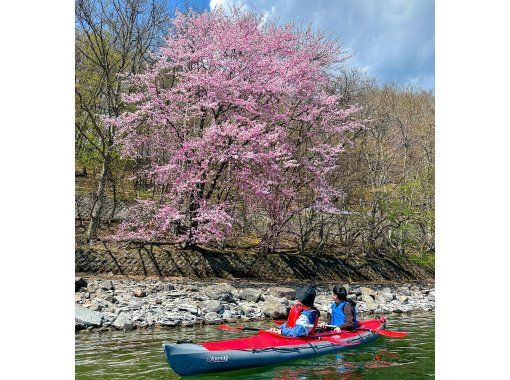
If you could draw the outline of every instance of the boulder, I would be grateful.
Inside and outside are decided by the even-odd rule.
[[[371,295],[367,295],[365,293],[362,297],[362,300],[365,304],[367,311],[374,311],[377,309],[378,305],[374,300]]]
[[[192,314],[198,315],[199,313],[199,309],[197,306],[189,304],[179,304],[178,307],[179,310],[187,311]],[[217,302],[219,302],[218,300]]]
[[[435,301],[435,291],[433,290],[429,292],[427,296],[427,299],[430,301]]]
[[[220,319],[220,317],[218,313],[214,312],[209,312],[205,315],[205,319],[208,321],[214,321]]]
[[[411,292],[409,288],[410,287],[405,286],[401,286],[396,289],[396,292],[402,295],[407,296],[411,296]]]
[[[97,299],[100,301],[112,302],[112,303],[116,301],[115,297],[113,296],[113,292],[109,291],[99,291],[98,290],[96,299]]]
[[[135,288],[133,291],[133,295],[136,297],[144,297],[148,294],[145,291],[140,288]]]
[[[232,319],[234,316],[234,312],[229,310],[225,310],[222,314],[222,318],[225,319]]]
[[[376,303],[381,304],[385,304],[390,301],[383,295],[379,293],[376,293],[375,297],[374,295],[375,301]]]
[[[108,280],[107,280],[99,283],[99,288],[103,290],[114,290],[115,288],[112,281]]]
[[[254,314],[257,310],[257,308],[254,304],[242,303],[237,307],[237,308],[242,315],[250,316]]]
[[[98,289],[107,290],[113,290],[116,288],[110,280],[105,280],[107,281],[101,281],[98,286],[100,288]]]
[[[83,307],[85,307],[90,310],[95,311],[100,311],[102,310],[102,306],[96,303],[93,303],[89,301],[83,304]]]
[[[210,298],[214,300],[232,301],[233,299],[232,292],[232,288],[230,285],[226,284],[217,284],[219,285],[214,285],[208,286],[205,288],[204,293],[206,295]]]
[[[180,321],[175,320],[171,320],[164,318],[160,318],[155,321],[155,324],[161,326],[172,327],[177,325],[181,323]]]
[[[125,313],[120,313],[114,321],[113,324],[114,327],[120,330],[129,331],[133,330],[134,326],[133,321],[129,315]]]
[[[93,326],[101,326],[103,319],[103,313],[97,311],[93,311],[79,305],[75,305],[75,322],[76,326],[86,327]]]
[[[371,289],[367,287],[360,287],[360,289],[359,290],[362,296],[369,295],[375,295],[375,292]]]
[[[218,300],[210,300],[206,301],[202,301],[199,305],[201,310],[206,313],[213,312],[217,312],[217,313],[222,311],[224,307],[223,306]]]
[[[87,287],[87,285],[88,285],[86,280],[80,277],[75,277],[75,292],[77,292],[82,288]]]
[[[174,290],[175,288],[176,287],[172,284],[168,283],[162,286],[162,290],[167,291]]]
[[[196,285],[184,285],[183,287],[182,285],[182,289],[189,293],[190,292],[196,292],[200,291],[200,287]]]
[[[275,301],[280,303],[284,305],[285,306],[289,306],[290,303],[288,299],[284,297],[282,297],[282,298],[269,295],[269,296],[264,297],[264,301]]]
[[[343,286],[346,290],[347,293],[349,293],[350,289],[350,285],[348,284],[343,284]]]
[[[269,287],[266,292],[271,295],[275,297],[281,298],[294,299],[296,298],[296,292],[294,289],[285,287]]]
[[[252,288],[245,288],[240,290],[238,295],[239,299],[244,300],[255,303],[259,301],[261,297],[262,293],[260,289]]]
[[[167,297],[174,298],[186,297],[189,294],[184,291],[169,291],[166,295]]]
[[[261,310],[264,315],[270,318],[279,318],[286,317],[287,315],[287,307],[283,304],[275,300],[270,300],[264,302],[261,307]]]
[[[386,304],[386,302],[388,302],[392,301],[394,299],[394,295],[391,290],[390,288],[385,288],[380,291],[375,294],[377,294],[376,299],[377,301],[377,295],[380,299],[384,299]]]

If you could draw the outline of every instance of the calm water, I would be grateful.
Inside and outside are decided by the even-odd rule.
[[[434,378],[434,314],[427,313],[397,316],[391,315],[386,328],[408,331],[410,336],[402,339],[379,338],[376,342],[342,352],[319,356],[311,359],[295,361],[277,366],[223,373],[219,375],[209,375],[185,378],[190,379],[302,379],[427,379]],[[226,332],[218,330],[215,326],[156,330],[145,330],[126,332],[85,333],[76,335],[76,379],[177,379],[182,378],[171,370],[166,361],[162,348],[162,342],[172,342],[178,339],[191,339],[196,342],[208,340],[225,339],[250,334],[242,332]],[[272,324],[250,323],[259,326],[272,326]]]

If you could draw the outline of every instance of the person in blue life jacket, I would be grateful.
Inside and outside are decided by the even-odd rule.
[[[295,337],[314,334],[319,321],[320,312],[315,308],[314,303],[316,292],[314,288],[310,286],[306,286],[296,290],[296,296],[297,300],[290,311],[286,322],[275,328],[271,328],[269,331],[286,336]]]
[[[331,305],[330,313],[331,315],[329,325],[337,326],[334,329],[335,332],[340,332],[343,330],[352,330],[358,327],[356,308],[356,304],[352,299],[347,300],[347,290],[341,285],[335,285],[333,289],[332,298],[334,302]],[[326,328],[326,324],[321,324],[320,326],[321,330]]]

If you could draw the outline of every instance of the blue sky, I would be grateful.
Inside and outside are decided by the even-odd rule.
[[[241,6],[249,10],[267,14],[269,19],[277,19],[282,22],[293,20],[300,24],[310,25],[323,31],[332,38],[338,38],[343,44],[344,49],[354,56],[347,61],[347,65],[357,67],[376,77],[382,83],[393,81],[408,83],[415,83],[427,89],[434,89],[435,74],[434,11],[435,7],[434,0],[259,0],[177,0],[176,5],[181,8],[187,3],[199,11],[208,10],[217,6],[227,7],[231,5]]]

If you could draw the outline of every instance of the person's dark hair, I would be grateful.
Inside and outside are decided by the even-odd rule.
[[[333,288],[333,292],[341,301],[345,301],[347,297],[347,292],[344,286],[340,285],[335,285]]]
[[[296,297],[302,304],[311,308],[314,308],[314,301],[316,296],[316,292],[314,288],[310,286],[305,286],[296,290]]]

